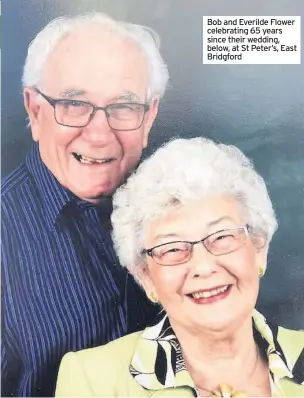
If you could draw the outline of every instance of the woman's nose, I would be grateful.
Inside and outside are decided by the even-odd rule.
[[[193,246],[192,256],[189,262],[189,275],[196,276],[207,277],[214,272],[215,267],[216,263],[216,257],[209,253],[201,241]]]

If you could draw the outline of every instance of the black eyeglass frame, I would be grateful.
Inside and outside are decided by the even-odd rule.
[[[190,258],[191,259],[193,252],[193,246],[199,243],[202,243],[207,251],[211,254],[217,257],[234,252],[235,251],[239,249],[219,254],[213,254],[208,248],[205,244],[204,242],[213,235],[215,235],[222,232],[233,230],[243,230],[245,233],[247,238],[250,232],[250,226],[246,224],[246,226],[242,227],[229,228],[217,231],[211,234],[200,240],[191,242],[192,241],[185,241],[183,240],[167,242],[153,247],[149,249],[144,249],[141,251],[141,255],[147,255],[153,258],[154,260],[153,254],[153,250],[159,247],[170,244],[177,243],[186,243],[191,245],[190,256],[184,261],[180,263],[176,264],[177,265],[182,264],[188,262]],[[165,264],[161,264],[159,265],[163,265]]]
[[[149,110],[151,106],[147,103],[143,103],[129,102],[124,103],[110,104],[104,107],[98,107],[91,103],[86,101],[69,99],[69,98],[65,99],[63,98],[57,99],[50,97],[43,93],[37,88],[34,90],[43,97],[54,109],[54,117],[56,122],[60,125],[68,127],[77,128],[82,128],[87,126],[91,121],[95,115],[98,110],[103,110],[105,113],[109,127],[113,130],[118,131],[131,131],[139,129],[142,125],[146,114]],[[142,106],[144,110],[142,120],[138,127],[130,129],[117,129],[112,127],[109,121],[111,115],[106,111],[114,106],[119,105],[131,105]],[[56,117],[56,104],[62,102],[66,102],[68,101],[73,102],[77,101],[77,103],[88,105],[92,107],[92,111],[90,115],[87,123],[83,125],[78,125],[76,126],[64,124],[59,122]]]

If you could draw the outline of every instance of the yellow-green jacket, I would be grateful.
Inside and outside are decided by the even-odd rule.
[[[56,396],[83,397],[87,396],[116,397],[189,397],[196,396],[194,384],[186,368],[181,355],[179,344],[166,315],[157,324],[142,331],[123,337],[104,346],[65,354],[60,367],[56,391]],[[264,350],[268,358],[272,396],[304,397],[304,356],[303,352],[304,344],[304,332],[291,330],[270,325],[261,314],[254,310],[253,320],[255,339],[260,348]]]

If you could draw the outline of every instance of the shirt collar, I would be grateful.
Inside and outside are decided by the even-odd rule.
[[[130,367],[130,373],[139,384],[146,389],[153,390],[159,390],[187,386],[195,388],[194,383],[187,369],[183,359],[181,349],[175,334],[171,326],[167,315],[163,312],[159,317],[156,324],[145,329],[137,343]],[[293,378],[292,365],[288,358],[288,351],[283,352],[276,337],[278,334],[278,327],[271,327],[262,314],[255,310],[253,311],[253,324],[255,336],[258,336],[257,343],[264,350],[268,358],[269,364],[270,376],[276,385],[282,377]]]
[[[45,207],[45,215],[49,225],[50,229],[53,229],[57,221],[59,215],[65,206],[69,203],[77,199],[75,195],[63,187],[43,162],[40,155],[38,142],[34,144],[26,158],[25,162],[28,169],[34,180],[39,191]]]

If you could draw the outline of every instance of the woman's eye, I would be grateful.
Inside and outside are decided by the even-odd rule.
[[[233,235],[219,235],[221,236],[217,236],[216,239],[217,240],[222,240],[226,238],[233,237]]]
[[[168,250],[167,249],[166,253],[172,253],[177,252],[181,250],[180,248],[172,248]]]

